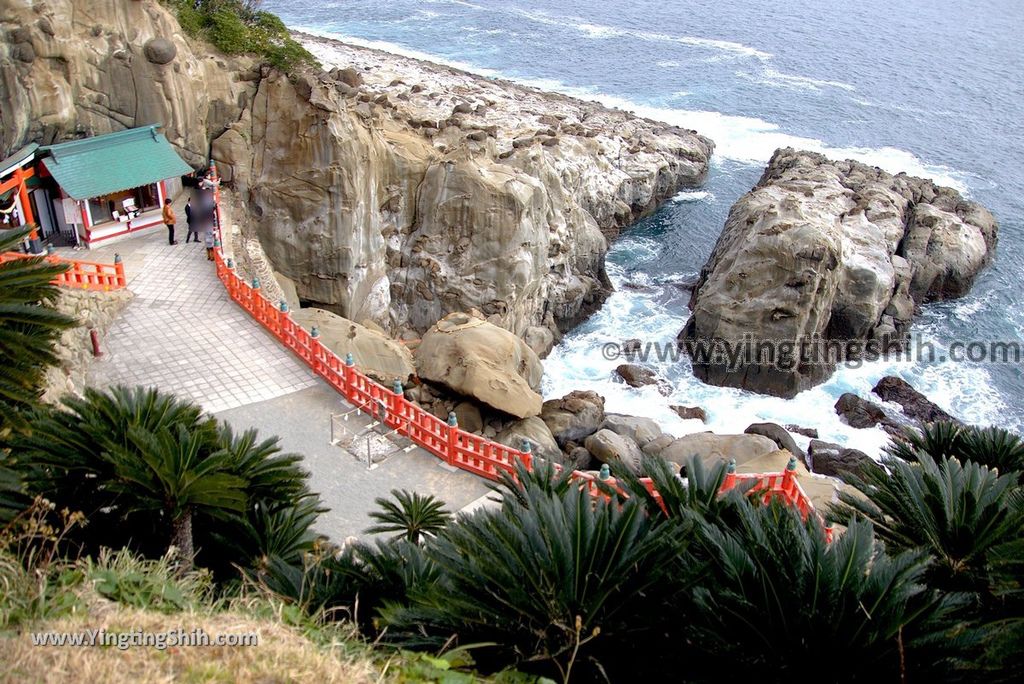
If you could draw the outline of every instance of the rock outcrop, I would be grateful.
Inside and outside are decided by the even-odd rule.
[[[0,34],[0,157],[31,141],[47,143],[157,122],[182,157],[197,167],[212,157],[250,215],[236,217],[239,225],[262,242],[273,270],[294,281],[299,300],[358,322],[373,321],[393,335],[424,332],[445,314],[477,308],[493,323],[529,339],[537,351],[545,352],[559,335],[596,309],[611,289],[603,267],[608,239],[682,188],[702,183],[713,144],[694,132],[570,98],[377,51],[309,37],[301,38],[329,69],[282,74],[248,57],[231,57],[185,37],[169,9],[155,0],[49,0],[5,4]]]
[[[774,441],[761,435],[738,434],[716,434],[708,432],[687,435],[676,439],[658,454],[661,458],[679,465],[684,465],[690,456],[706,460],[716,459],[725,461],[736,460],[738,464],[777,451],[778,447]]]
[[[327,65],[354,69],[358,82],[338,70],[311,78],[271,74],[262,80],[253,105],[230,130],[213,142],[214,154],[254,206],[256,230],[276,269],[296,282],[300,298],[354,319],[371,318],[393,333],[409,329],[421,333],[449,312],[479,309],[490,322],[526,337],[540,354],[561,334],[597,308],[611,289],[603,268],[607,239],[672,195],[676,188],[702,183],[712,145],[694,133],[591,104],[380,52],[304,36],[303,43]]]
[[[877,395],[884,401],[896,403],[901,406],[905,415],[923,425],[934,422],[961,422],[932,402],[903,379],[893,376],[886,376],[881,379],[871,391]]]
[[[538,391],[543,370],[537,355],[520,339],[506,330],[464,313],[453,313],[440,320],[424,335],[415,353],[416,370],[420,378],[440,385],[457,394],[470,397],[489,406],[521,419],[540,415],[543,399]]]
[[[636,474],[641,474],[643,454],[636,442],[609,429],[602,429],[585,439],[585,447],[595,458],[604,463],[620,463]]]
[[[694,358],[694,373],[705,382],[787,397],[828,378],[838,360],[873,355],[902,342],[916,307],[926,302],[962,296],[969,290],[978,272],[991,260],[996,244],[997,223],[986,209],[961,197],[957,191],[902,174],[892,175],[853,161],[832,162],[821,155],[787,149],[777,150],[757,186],[732,207],[726,224],[691,296],[692,315],[679,338]],[[732,361],[700,356],[711,342],[728,343],[737,357]]]
[[[101,134],[150,123],[162,123],[164,134],[186,161],[198,167],[207,161],[210,142],[241,116],[257,89],[260,72],[249,57],[226,57],[209,48],[194,45],[184,36],[174,16],[156,1],[98,0],[48,0],[44,2],[5,2],[0,19],[0,126],[0,157],[30,141],[46,144],[84,135]]]
[[[809,445],[808,453],[811,469],[814,473],[836,477],[841,477],[845,474],[857,475],[864,467],[872,462],[871,458],[861,451],[836,444],[812,439]]]

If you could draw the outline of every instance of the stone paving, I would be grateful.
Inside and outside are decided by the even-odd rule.
[[[337,541],[362,532],[370,522],[367,514],[376,496],[386,496],[394,487],[436,495],[456,511],[475,502],[488,492],[487,483],[472,474],[451,469],[423,449],[392,455],[375,470],[367,470],[365,460],[330,444],[330,416],[350,409],[343,399],[231,300],[218,278],[202,244],[183,243],[184,227],[180,221],[178,246],[167,245],[166,230],[161,226],[133,238],[88,251],[57,250],[60,256],[112,264],[116,252],[123,257],[129,289],[136,295],[100,343],[104,355],[93,364],[88,381],[91,386],[133,385],[152,386],[193,400],[238,429],[256,427],[264,435],[278,434],[285,450],[304,454],[314,487],[331,511],[320,518],[317,528]],[[178,215],[183,219],[184,194],[175,202]],[[370,423],[366,416],[353,416],[360,427]],[[365,444],[358,443],[351,448],[358,454]]]

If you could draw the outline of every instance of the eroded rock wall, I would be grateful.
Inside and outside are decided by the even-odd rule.
[[[46,144],[84,135],[98,135],[150,123],[160,123],[167,138],[189,163],[199,167],[208,157],[209,141],[236,120],[252,95],[259,75],[248,58],[227,58],[187,39],[172,15],[155,0],[0,0],[0,152],[7,153],[30,141]]]

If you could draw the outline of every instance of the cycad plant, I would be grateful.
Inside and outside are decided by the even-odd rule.
[[[418,543],[425,538],[434,538],[448,523],[452,517],[450,512],[444,507],[444,503],[431,495],[422,495],[417,492],[410,492],[403,490],[392,490],[390,499],[379,497],[374,500],[378,508],[368,515],[378,523],[367,529],[367,533],[376,534],[398,533],[398,537],[413,543]]]
[[[928,588],[923,580],[928,558],[920,551],[889,555],[875,544],[871,523],[852,521],[844,534],[829,544],[817,523],[802,521],[798,512],[777,500],[765,505],[754,500],[735,506],[736,520],[727,525],[705,521],[698,524],[694,545],[695,558],[707,563],[708,572],[692,596],[692,603],[682,609],[688,618],[684,630],[695,679],[715,679],[726,671],[731,679],[766,679],[770,681],[905,681],[909,673],[940,666],[959,642],[950,637],[953,601]]]
[[[60,291],[51,281],[67,269],[67,265],[47,262],[41,257],[8,260],[0,265],[0,449],[10,431],[28,429],[28,424],[23,416],[24,411],[38,405],[46,368],[57,364],[56,345],[63,331],[76,325],[74,319],[57,311],[53,305]],[[28,230],[16,230],[0,236],[0,253],[12,250],[28,235]]]
[[[280,454],[276,440],[258,441],[253,430],[238,435],[203,413],[199,406],[153,389],[118,387],[106,392],[88,388],[83,398],[66,398],[63,409],[41,410],[34,417],[37,430],[17,442],[17,453],[31,492],[43,494],[59,506],[83,511],[91,523],[78,540],[88,552],[103,546],[128,547],[152,556],[163,554],[169,543],[178,546],[187,565],[195,552],[203,565],[221,571],[258,562],[270,553],[280,553],[293,562],[316,541],[310,529],[320,502],[306,487],[307,474],[298,467],[299,456]]]
[[[669,646],[663,640],[665,624],[678,618],[663,609],[669,598],[685,590],[690,574],[685,562],[686,525],[658,525],[640,500],[618,501],[595,497],[578,486],[553,488],[535,480],[521,466],[517,473],[520,492],[505,497],[500,510],[486,509],[458,519],[423,549],[426,557],[436,567],[437,579],[410,589],[408,600],[387,605],[380,613],[389,635],[407,645],[436,648],[446,644],[493,644],[475,654],[484,668],[513,665],[568,680],[578,670],[614,678],[635,674],[646,652]]]
[[[884,467],[867,468],[859,477],[849,480],[862,496],[845,492],[840,494],[840,502],[829,515],[833,520],[841,521],[853,516],[871,521],[879,537],[889,549],[897,551],[923,548],[935,559],[930,572],[931,581],[944,590],[988,594],[991,581],[989,574],[990,555],[1004,545],[1019,541],[1024,533],[1024,491],[1019,487],[1016,473],[1001,475],[994,470],[970,461],[963,463],[950,456],[935,462],[925,451],[918,451],[914,463],[890,457],[883,461]]]
[[[917,461],[919,454],[928,454],[935,462],[945,457],[953,457],[962,463],[969,461],[991,468],[996,468],[1002,473],[1016,472],[1024,474],[1024,441],[1016,434],[1001,428],[968,426],[950,422],[939,422],[925,426],[921,432],[908,431],[903,440],[895,440],[887,449],[890,455],[912,462]]]

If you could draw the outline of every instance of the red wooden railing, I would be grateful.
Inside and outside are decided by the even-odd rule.
[[[226,261],[218,239],[214,252],[217,275],[233,300],[245,309],[265,328],[351,403],[365,413],[372,415],[392,429],[441,459],[448,464],[492,480],[497,479],[502,471],[513,473],[515,462],[521,462],[529,469],[533,464],[533,453],[515,449],[466,431],[437,417],[405,398],[399,385],[392,391],[376,383],[357,369],[350,354],[344,362],[317,338],[292,320],[285,303],[275,306],[261,294],[259,280],[248,283],[238,276],[232,264]],[[750,492],[763,492],[764,502],[778,495],[790,505],[796,506],[804,517],[815,513],[813,506],[795,478],[795,459],[783,473],[757,474],[728,474],[721,490],[725,492],[744,482],[754,482]],[[594,496],[604,496],[597,481],[619,490],[614,478],[606,478],[575,470],[572,476]],[[662,500],[650,478],[641,479],[660,506]],[[214,193],[220,217],[219,187]],[[826,527],[826,533],[831,540],[831,529]]]
[[[113,264],[107,264],[60,258],[55,256],[45,256],[44,261],[57,264],[69,264],[69,269],[57,276],[52,282],[57,285],[70,288],[103,291],[126,288],[126,280],[123,264],[119,261]],[[18,259],[39,258],[34,256],[13,252],[0,253],[0,263],[7,262]]]

